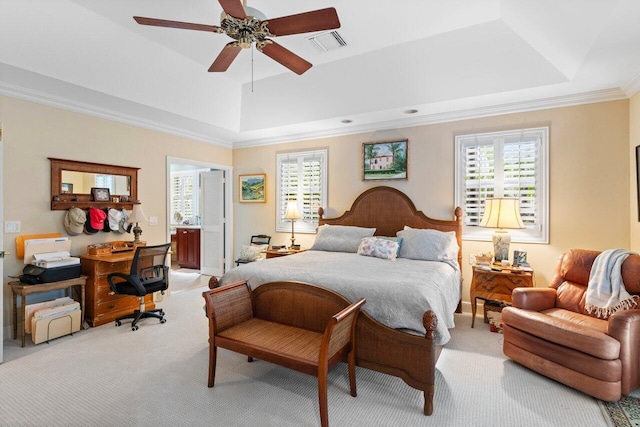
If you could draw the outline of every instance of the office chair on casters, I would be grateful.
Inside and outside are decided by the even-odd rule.
[[[117,294],[137,296],[139,300],[139,309],[130,314],[119,317],[115,320],[116,326],[120,326],[123,319],[133,319],[131,326],[132,332],[138,329],[137,323],[142,319],[151,317],[158,318],[162,324],[166,322],[163,309],[157,309],[145,311],[145,305],[144,300],[146,295],[159,291],[163,294],[168,287],[169,267],[164,264],[171,243],[153,246],[140,246],[136,248],[136,252],[132,261],[130,274],[117,272],[108,275],[107,279],[111,290]]]

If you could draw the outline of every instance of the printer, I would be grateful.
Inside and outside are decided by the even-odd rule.
[[[28,263],[23,269],[23,273],[20,277],[21,282],[29,284],[47,283],[60,281],[80,277],[81,273],[81,269],[80,258],[70,256],[71,241],[67,237],[53,238],[25,240],[25,262]]]

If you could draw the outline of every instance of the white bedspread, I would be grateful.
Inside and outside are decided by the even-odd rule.
[[[460,271],[443,262],[409,260],[404,258],[398,258],[395,262],[356,254],[318,251],[308,251],[294,255],[264,260],[242,265],[227,272],[220,280],[220,286],[242,280],[248,280],[253,289],[264,283],[284,280],[305,282],[334,290],[352,302],[365,297],[366,303],[362,309],[382,324],[395,329],[408,330],[413,333],[422,334],[426,332],[422,322],[423,313],[429,309],[435,312],[438,322],[435,341],[437,345],[443,345],[451,338],[448,329],[455,327],[453,314],[460,299]]]

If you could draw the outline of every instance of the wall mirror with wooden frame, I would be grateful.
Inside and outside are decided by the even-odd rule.
[[[133,209],[134,204],[139,203],[138,199],[137,176],[139,168],[59,159],[49,158],[51,165],[51,210],[66,210],[72,207],[84,208],[95,207],[103,208],[107,207]],[[92,188],[109,189],[109,200],[101,201],[94,200],[92,193]]]

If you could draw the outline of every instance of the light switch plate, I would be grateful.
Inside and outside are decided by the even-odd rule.
[[[151,226],[158,225],[158,217],[156,216],[152,216],[150,217],[149,218],[149,225]]]
[[[5,221],[5,227],[4,229],[5,233],[19,233],[21,230],[21,222],[19,221]]]

